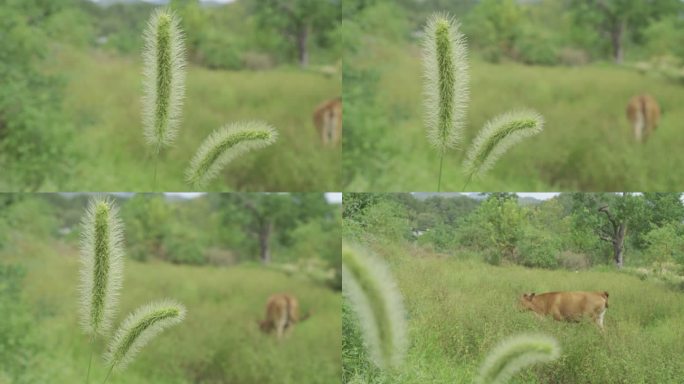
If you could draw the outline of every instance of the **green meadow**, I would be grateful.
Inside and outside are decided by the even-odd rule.
[[[63,102],[64,113],[68,115],[74,126],[77,143],[75,151],[79,159],[66,180],[52,180],[54,190],[59,184],[62,190],[108,191],[113,190],[155,190],[172,191],[189,190],[184,174],[194,153],[207,136],[222,125],[237,121],[263,120],[274,126],[280,134],[277,143],[266,149],[250,153],[231,163],[204,190],[292,191],[335,190],[339,187],[340,148],[322,146],[313,124],[312,114],[318,104],[339,94],[342,90],[339,75],[329,75],[287,67],[264,71],[245,71],[211,70],[191,65],[187,73],[186,98],[178,137],[172,148],[163,151],[159,159],[156,186],[153,179],[154,163],[151,149],[145,144],[141,119],[142,65],[141,60],[98,51],[81,52],[64,46],[57,50],[54,61],[50,63],[50,70],[59,73],[66,83]]]
[[[286,274],[280,271],[249,264],[226,268],[174,265],[161,262],[140,263],[126,259],[124,269],[124,281],[115,325],[129,312],[151,300],[171,297],[184,304],[188,312],[185,321],[160,335],[143,348],[137,358],[124,372],[112,375],[108,382],[113,383],[327,383],[338,382],[341,373],[340,294],[296,272]],[[68,242],[54,240],[43,242],[28,236],[16,234],[0,253],[0,309],[8,310],[0,324],[0,334],[9,338],[5,345],[10,346],[11,359],[0,370],[0,383],[71,383],[84,382],[90,354],[89,339],[79,328],[78,307],[78,249]],[[313,316],[297,325],[290,336],[278,342],[274,336],[261,333],[256,322],[263,318],[266,300],[273,292],[290,292],[298,297],[303,311],[311,310]],[[90,383],[99,383],[107,373],[100,357],[106,346],[98,340],[95,351]],[[20,266],[24,274],[23,279],[7,272],[7,265]],[[17,298],[8,293],[18,285],[20,293]],[[7,357],[6,351],[0,351],[0,357]]]
[[[554,191],[674,190],[684,185],[684,174],[673,172],[671,166],[684,161],[684,152],[676,150],[684,145],[682,133],[684,86],[664,77],[606,63],[575,67],[526,65],[510,62],[491,64],[475,56],[470,59],[471,88],[464,142],[460,149],[446,152],[441,190],[463,190],[466,178],[462,165],[467,147],[487,121],[506,111],[527,108],[537,110],[545,118],[545,128],[542,133],[510,149],[484,178],[469,183],[467,190]],[[358,63],[359,68],[372,70],[378,73],[375,111],[387,122],[371,126],[357,125],[360,135],[369,130],[380,141],[374,154],[380,161],[364,166],[349,162],[344,171],[347,189],[359,191],[424,191],[436,189],[439,155],[428,143],[423,119],[422,72],[419,47],[415,45],[401,45],[382,41],[365,50]],[[625,111],[629,97],[647,91],[659,101],[662,111],[660,126],[645,144],[635,143]],[[345,145],[344,153],[351,153],[356,149]],[[356,112],[347,110],[352,117]]]
[[[471,383],[488,352],[502,339],[515,334],[540,332],[557,338],[562,348],[561,358],[553,362],[524,369],[512,379],[512,383],[679,383],[684,375],[684,368],[681,357],[684,353],[684,335],[680,332],[684,319],[684,296],[670,286],[617,272],[608,268],[597,268],[587,271],[545,270],[525,268],[518,266],[492,266],[481,262],[482,255],[457,253],[452,257],[418,247],[375,240],[370,248],[388,263],[405,301],[408,323],[409,350],[404,365],[394,372],[381,372],[367,362],[354,314],[345,303],[344,316],[343,362],[345,383]],[[556,290],[607,290],[610,294],[604,333],[589,321],[578,323],[557,322],[550,318],[539,319],[530,312],[522,312],[517,305],[517,297],[525,292],[542,292]]]

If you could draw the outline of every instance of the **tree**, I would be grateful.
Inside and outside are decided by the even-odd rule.
[[[629,228],[645,219],[645,207],[643,197],[627,193],[616,194],[606,193],[574,193],[573,197],[575,204],[574,212],[576,225],[590,226],[599,239],[610,244],[612,251],[612,260],[617,268],[622,268],[624,264],[625,241],[627,237]]]
[[[326,202],[323,193],[295,193],[281,194],[243,193],[241,194],[227,194],[217,197],[214,205],[221,210],[224,223],[231,225],[238,221],[242,222],[245,229],[252,237],[256,239],[259,252],[259,260],[266,265],[272,261],[271,245],[275,238],[282,244],[292,243],[291,234],[298,226],[315,219],[327,218],[334,221],[335,208]]]
[[[336,28],[341,21],[341,9],[340,0],[258,0],[251,3],[252,10],[257,16],[259,26],[263,29],[274,29],[287,39],[290,44],[294,46],[300,66],[305,68],[309,63],[309,46],[312,36],[316,34],[321,36]]]
[[[617,64],[622,63],[624,56],[624,47],[625,39],[630,29],[635,35],[653,21],[682,9],[682,3],[678,0],[653,0],[649,1],[639,0],[579,0],[570,2],[576,19],[579,23],[595,30],[604,38],[609,39],[612,50],[612,57]]]

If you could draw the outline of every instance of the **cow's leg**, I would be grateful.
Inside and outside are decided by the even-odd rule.
[[[278,339],[282,339],[287,322],[287,321],[286,317],[282,317],[277,320],[276,324],[277,336]]]
[[[563,319],[563,315],[562,317],[561,313],[557,310],[552,313],[554,319],[558,321],[564,320]]]
[[[606,312],[606,308],[603,308],[599,315],[597,320],[597,324],[600,328],[602,331],[604,327],[603,325],[605,312]]]

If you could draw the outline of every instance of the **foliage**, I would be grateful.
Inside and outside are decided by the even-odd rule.
[[[644,240],[647,245],[646,252],[648,262],[661,264],[665,262],[676,262],[684,266],[684,228],[680,222],[671,222],[659,227],[655,227],[644,236]]]
[[[43,352],[41,345],[36,338],[34,327],[28,308],[23,298],[23,281],[25,274],[25,269],[17,265],[0,262],[0,313],[4,314],[0,318],[0,382],[23,384],[48,379],[36,370],[36,357]]]
[[[613,230],[609,218],[598,208],[607,207],[614,220],[626,223],[627,228],[623,246],[625,266],[649,265],[654,262],[681,262],[684,251],[684,229],[681,224],[683,204],[678,193],[645,193],[641,194],[621,193],[563,193],[549,200],[529,202],[513,193],[488,193],[483,201],[457,194],[428,194],[427,199],[420,194],[379,194],[351,193],[344,196],[344,236],[362,242],[411,242],[440,253],[469,258],[472,253],[492,264],[516,264],[536,268],[579,270],[613,262],[613,245],[604,238]]]
[[[11,0],[0,4],[0,27],[3,43],[0,47],[0,77],[4,80],[0,90],[0,166],[3,170],[0,179],[0,190],[33,191],[40,189],[52,189],[68,174],[75,160],[72,144],[72,127],[62,113],[62,81],[58,77],[45,74],[41,69],[51,52],[46,42],[52,18],[60,6],[47,7],[43,13],[38,12],[40,0],[30,1]]]

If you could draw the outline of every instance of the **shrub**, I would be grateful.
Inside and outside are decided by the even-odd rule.
[[[588,64],[590,60],[589,53],[582,49],[567,47],[563,47],[558,53],[558,62],[563,65],[572,66],[582,66]]]
[[[578,253],[566,250],[557,255],[557,260],[560,266],[569,270],[580,270],[587,269],[591,264],[589,260],[586,255],[582,253]]]
[[[173,263],[180,264],[191,264],[198,265],[205,264],[207,260],[204,252],[204,248],[201,244],[202,242],[198,239],[196,235],[182,231],[177,231],[166,240],[165,244],[167,260]]]
[[[522,33],[514,47],[519,60],[526,64],[547,65],[553,65],[557,63],[558,57],[555,46],[547,31],[530,26],[523,29]]]
[[[518,260],[520,264],[530,267],[549,268],[554,268],[558,266],[558,262],[555,258],[559,251],[559,239],[553,235],[538,229],[528,229],[518,244]]]
[[[251,51],[247,51],[242,54],[241,59],[241,64],[244,69],[255,70],[255,71],[272,69],[276,64],[274,58],[270,55],[266,53],[257,52]]]

